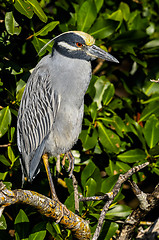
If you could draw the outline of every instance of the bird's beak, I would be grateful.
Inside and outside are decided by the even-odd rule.
[[[95,58],[99,58],[109,61],[119,63],[119,61],[117,59],[107,52],[100,48],[95,45],[92,45],[88,47],[87,50],[87,54],[91,56],[92,58],[97,59]]]

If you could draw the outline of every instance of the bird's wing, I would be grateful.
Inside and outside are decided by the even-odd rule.
[[[33,152],[37,151],[36,150],[47,136],[51,129],[60,105],[60,98],[57,92],[53,89],[51,76],[49,70],[41,66],[37,66],[34,70],[29,79],[24,92],[21,102],[18,115],[17,130],[17,140],[19,151],[24,154],[28,156]]]

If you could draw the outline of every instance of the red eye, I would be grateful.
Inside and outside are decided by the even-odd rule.
[[[83,45],[84,44],[78,42],[76,43],[77,47],[82,47]]]

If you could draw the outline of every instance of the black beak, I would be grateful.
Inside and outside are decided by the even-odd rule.
[[[86,53],[91,56],[93,57],[91,58],[97,59],[95,58],[100,58],[104,60],[108,60],[107,61],[119,63],[119,61],[117,59],[107,52],[100,48],[95,45],[91,45],[93,46],[89,46],[87,49],[88,52]]]

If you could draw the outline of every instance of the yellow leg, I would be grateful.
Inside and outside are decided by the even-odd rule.
[[[48,159],[48,155],[46,154],[45,153],[42,157],[46,171],[50,187],[52,198],[53,199],[57,199],[58,200],[55,190],[54,184],[52,178],[49,165]]]

